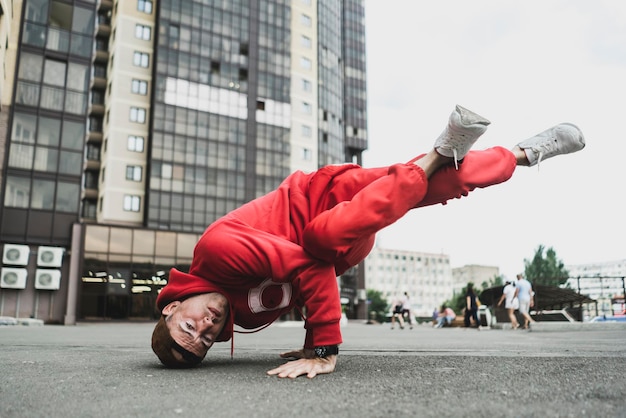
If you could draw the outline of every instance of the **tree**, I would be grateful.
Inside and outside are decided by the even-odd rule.
[[[552,286],[558,286],[566,282],[569,276],[569,272],[564,267],[564,263],[557,258],[555,250],[551,247],[546,250],[543,245],[539,245],[536,250],[532,260],[524,259],[525,271],[526,278],[534,284],[538,284]],[[545,250],[545,259],[544,257]]]
[[[480,291],[493,287],[502,286],[504,282],[504,279],[502,275],[495,275],[488,281],[484,281],[482,282]]]
[[[370,319],[372,318],[371,313],[375,313],[374,319],[379,322],[385,322],[386,318],[386,312],[388,304],[387,300],[383,297],[381,292],[376,290],[371,289],[367,289],[367,298],[369,302],[368,308]]]

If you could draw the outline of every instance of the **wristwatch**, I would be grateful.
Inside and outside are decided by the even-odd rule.
[[[328,345],[326,346],[315,346],[314,350],[316,357],[323,358],[325,358],[330,355],[336,355],[339,353],[339,349],[338,345]]]

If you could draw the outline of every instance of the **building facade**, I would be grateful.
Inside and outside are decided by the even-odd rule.
[[[154,302],[172,266],[186,271],[190,264],[193,248],[203,230],[222,215],[276,187],[282,179],[295,170],[311,171],[328,163],[361,162],[361,154],[367,147],[364,0],[262,0],[218,2],[211,0],[127,0],[29,0],[8,2],[1,0],[0,26],[4,60],[0,117],[1,194],[0,234],[3,250],[0,314],[70,324],[79,319],[105,319],[156,318]],[[363,294],[364,281],[353,271],[348,294]]]
[[[568,265],[564,267],[569,273],[569,277],[564,286],[572,289],[597,301],[597,306],[598,312],[593,312],[596,314],[602,314],[610,316],[616,314],[626,314],[626,259],[621,260],[573,265]]]
[[[500,277],[499,268],[495,266],[473,265],[467,265],[455,268],[452,270],[453,278],[453,294],[456,295],[462,292],[469,282],[474,283],[474,288],[479,289],[482,287],[483,283],[490,283],[494,282],[496,277]]]
[[[413,313],[418,316],[431,316],[433,310],[452,297],[453,293],[453,277],[449,255],[388,249],[381,248],[376,246],[365,260],[365,281],[368,289],[380,291],[382,295],[389,303],[407,293],[411,304]]]

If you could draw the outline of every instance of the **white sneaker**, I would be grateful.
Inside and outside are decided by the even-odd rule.
[[[456,168],[458,169],[458,161],[462,160],[479,137],[486,131],[487,127],[491,122],[483,117],[460,106],[456,105],[455,111],[450,115],[448,124],[435,142],[434,148],[440,154],[444,156],[454,158]]]
[[[571,153],[579,151],[585,147],[585,139],[580,129],[576,126],[570,123],[562,123],[544,131],[532,137],[521,142],[517,145],[524,151],[531,166],[537,165],[544,160],[558,155]]]

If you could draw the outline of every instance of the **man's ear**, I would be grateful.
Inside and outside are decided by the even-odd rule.
[[[169,315],[179,306],[181,302],[179,301],[174,301],[172,302],[171,302],[163,308],[162,313],[164,315]]]

